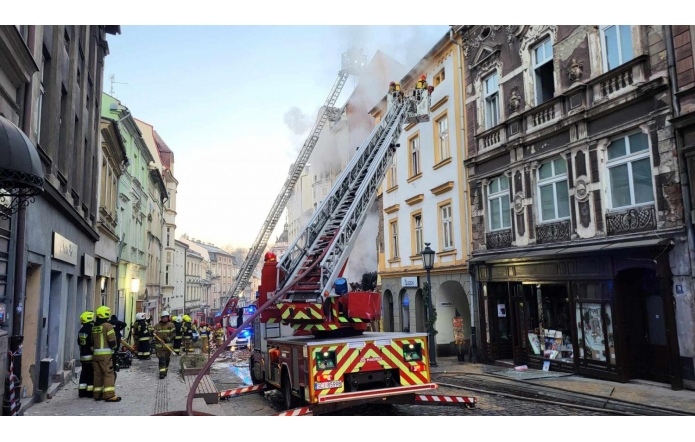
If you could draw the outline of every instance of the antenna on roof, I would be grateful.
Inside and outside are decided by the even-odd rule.
[[[110,89],[110,95],[115,97],[114,84],[125,84],[127,85],[129,83],[117,82],[115,80],[116,78],[114,73],[110,77],[111,88]]]

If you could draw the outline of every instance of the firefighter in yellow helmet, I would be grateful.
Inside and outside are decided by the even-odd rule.
[[[179,355],[181,347],[183,336],[183,319],[181,315],[173,317],[173,321],[175,328],[174,342],[173,349],[175,354]]]
[[[220,324],[219,323],[216,327],[214,334],[215,335],[216,345],[217,347],[221,347],[223,345],[225,337],[224,333],[224,329],[222,328]]]
[[[106,402],[117,402],[122,399],[115,394],[115,376],[113,364],[113,354],[117,349],[116,334],[114,328],[108,321],[111,315],[110,307],[102,306],[96,310],[97,319],[92,329],[92,337],[94,348],[93,364],[94,370],[94,385],[93,396],[95,400],[103,400]]]
[[[426,79],[426,75],[421,75],[416,85],[416,89],[427,89],[428,87],[428,85]]]
[[[154,326],[154,334],[155,334],[168,345],[173,343],[175,335],[175,326],[170,320],[170,315],[168,311],[162,311],[159,322]],[[159,361],[159,378],[162,379],[166,377],[171,355],[171,351],[158,340],[157,339],[155,344],[156,350],[156,355]]]
[[[192,328],[191,319],[189,315],[183,315],[183,340],[184,350],[187,354],[193,351],[192,344],[192,335],[193,331]]]
[[[94,319],[94,313],[91,311],[85,311],[80,316],[80,321],[82,325],[78,333],[78,342],[80,353],[80,360],[82,368],[79,380],[78,397],[83,398],[88,398],[93,396],[94,386],[93,353],[93,347],[92,330]]]

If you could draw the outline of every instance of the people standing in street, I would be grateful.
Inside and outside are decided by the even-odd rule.
[[[137,343],[137,358],[143,360],[150,359],[151,355],[150,343],[151,337],[148,325],[145,319],[145,313],[140,312],[136,314],[136,323],[134,327],[134,332]]]
[[[181,315],[174,317],[174,324],[175,328],[174,343],[173,349],[175,354],[178,355],[180,354],[183,336],[183,319]]]
[[[82,368],[79,380],[78,397],[83,398],[88,398],[93,396],[94,387],[93,354],[93,349],[92,330],[94,319],[94,313],[91,311],[85,311],[80,315],[80,319],[82,326],[78,333],[78,342],[80,353],[80,360]]]
[[[209,328],[205,322],[202,322],[199,330],[199,334],[202,342],[202,352],[204,353],[208,353],[209,351]]]
[[[120,349],[122,337],[123,337],[123,331],[128,326],[125,322],[118,320],[117,315],[112,315],[109,322],[113,327],[116,333],[117,341],[117,348]]]
[[[193,351],[192,344],[192,330],[191,319],[189,315],[183,314],[183,338],[184,352],[189,353]]]
[[[97,309],[96,314],[97,318],[95,324],[92,328],[92,337],[94,349],[93,355],[94,379],[94,386],[93,395],[94,399],[98,401],[103,399],[106,402],[117,402],[122,399],[115,394],[115,377],[112,357],[114,352],[117,348],[116,335],[112,325],[108,321],[111,314],[110,308],[106,306],[102,306]]]
[[[218,348],[222,346],[224,342],[224,331],[221,326],[220,324],[217,324],[215,332],[215,339],[216,345]]]
[[[160,319],[160,322],[155,325],[153,333],[168,345],[173,343],[175,335],[175,326],[170,320],[170,314],[166,311],[162,311]],[[159,361],[159,378],[162,379],[167,376],[168,367],[170,362],[171,352],[159,339],[156,339],[156,355]]]

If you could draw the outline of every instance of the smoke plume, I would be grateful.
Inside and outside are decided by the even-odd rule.
[[[283,120],[286,125],[295,135],[301,135],[305,133],[311,126],[311,118],[307,115],[302,112],[298,107],[294,106],[289,109],[284,115]]]

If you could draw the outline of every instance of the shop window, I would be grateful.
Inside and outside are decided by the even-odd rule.
[[[502,176],[490,181],[488,185],[488,200],[489,226],[491,231],[500,230],[510,228],[511,224],[511,220],[509,206],[509,184],[507,176]]]
[[[654,197],[651,164],[649,153],[649,145],[647,135],[641,132],[613,140],[607,148],[608,160],[606,164],[609,174],[609,188],[611,207],[615,209],[650,203],[654,203]]]
[[[548,38],[533,49],[533,61],[536,105],[539,105],[553,98],[554,94],[554,80],[553,57],[552,46],[550,38]]]
[[[604,70],[608,71],[617,67],[633,58],[632,37],[631,25],[607,25],[601,27],[601,36]]]
[[[538,191],[540,202],[540,215],[543,222],[565,219],[569,218],[569,201],[567,177],[567,167],[566,162],[562,157],[554,160],[543,163],[538,170]]]
[[[577,340],[579,347],[579,354],[580,358],[590,360],[603,362],[616,363],[614,338],[612,323],[612,314],[611,305],[604,303],[577,303],[576,307],[577,325]]]
[[[525,303],[529,306],[527,317],[528,331],[524,339],[528,339],[533,355],[546,359],[560,361],[573,364],[574,358],[574,349],[572,343],[572,334],[573,328],[570,313],[570,302],[566,286],[550,285],[535,286],[525,285],[524,290]]]

